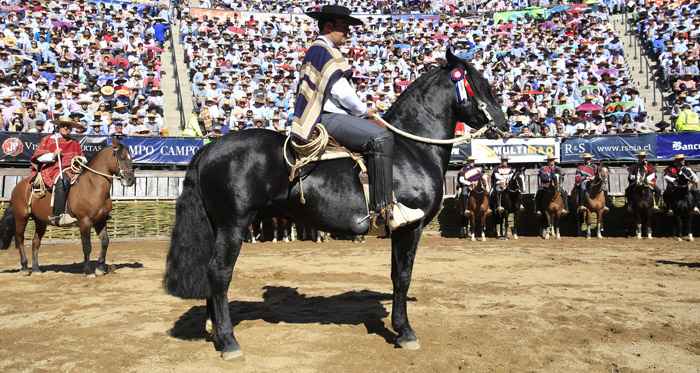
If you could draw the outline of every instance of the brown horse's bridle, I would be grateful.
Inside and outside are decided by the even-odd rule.
[[[79,165],[89,171],[101,176],[105,177],[109,179],[118,180],[122,181],[126,177],[123,175],[127,172],[134,172],[134,168],[126,169],[126,170],[122,168],[120,159],[119,154],[117,154],[118,151],[122,151],[125,147],[120,147],[119,149],[115,149],[114,153],[119,171],[118,176],[107,174],[96,170],[88,166],[87,163],[84,163],[76,158],[74,158],[74,162],[76,159]]]
[[[113,177],[113,178],[121,181],[125,178],[124,174],[127,172],[131,172],[132,174],[134,173],[133,164],[132,162],[132,168],[128,169],[123,169],[121,165],[120,155],[117,153],[123,151],[124,147],[125,146],[121,146],[120,148],[115,150],[115,156],[119,170],[119,172],[118,177]]]

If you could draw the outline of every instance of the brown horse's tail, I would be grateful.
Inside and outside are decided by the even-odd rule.
[[[183,190],[177,202],[175,223],[172,232],[171,241],[166,263],[166,269],[163,284],[166,291],[171,295],[186,299],[203,299],[211,297],[211,290],[207,274],[207,266],[211,259],[214,251],[215,235],[200,194],[199,173],[199,161],[204,153],[200,150],[193,158],[189,164],[183,185]]]
[[[15,224],[14,213],[13,208],[11,202],[7,207],[2,218],[0,221],[0,250],[7,250],[11,244],[12,238],[15,232]]]

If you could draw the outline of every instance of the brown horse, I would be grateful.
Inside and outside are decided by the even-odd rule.
[[[549,239],[550,234],[555,235],[557,239],[561,239],[560,230],[560,223],[562,215],[563,199],[560,190],[563,180],[560,169],[555,169],[552,175],[551,183],[544,190],[542,196],[542,205],[541,210],[543,213],[540,231],[540,236],[544,233],[544,239]]]
[[[488,194],[489,194],[489,176],[487,172],[484,172],[481,176],[477,183],[469,194],[467,199],[466,208],[464,215],[468,220],[469,228],[469,234],[472,241],[475,241],[475,230],[476,218],[480,216],[480,225],[482,241],[485,241],[485,233],[486,219],[490,214]]]
[[[602,239],[603,223],[603,217],[606,207],[605,202],[605,196],[603,191],[608,182],[609,170],[601,162],[594,178],[584,199],[583,212],[587,225],[586,236],[587,240],[591,238],[591,228],[592,213],[596,213],[597,219],[597,237]],[[578,211],[578,203],[577,199],[578,193],[578,187],[574,187],[569,198],[571,211]],[[581,218],[581,213],[576,212],[577,226],[577,236],[580,232]]]
[[[114,140],[112,145],[102,150],[95,155],[78,177],[68,195],[66,212],[77,219],[80,231],[84,257],[83,270],[87,277],[106,274],[105,258],[109,242],[106,225],[112,206],[110,195],[112,180],[117,178],[126,187],[132,186],[135,181],[132,159],[128,148],[121,142]],[[35,199],[29,178],[25,178],[18,183],[12,193],[10,202],[0,223],[0,249],[8,249],[14,234],[15,243],[20,255],[21,268],[20,273],[26,275],[41,273],[38,263],[38,256],[41,240],[46,231],[49,216],[53,214],[51,191],[47,190],[43,197]],[[30,272],[24,248],[24,235],[27,224],[31,217],[34,221],[36,228],[32,244],[33,264]],[[102,247],[97,267],[94,272],[88,264],[91,251],[90,232],[92,227],[101,239]]]

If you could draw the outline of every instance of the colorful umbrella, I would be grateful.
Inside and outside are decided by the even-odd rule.
[[[569,6],[571,7],[569,8],[580,8],[587,7],[587,4],[574,4]]]
[[[0,9],[8,10],[13,11],[20,11],[28,9],[25,5],[25,7],[17,6],[0,6]]]
[[[245,34],[246,32],[246,31],[240,28],[235,27],[233,26],[229,26],[228,28],[227,26],[227,30],[233,33],[241,34]]]
[[[500,29],[511,29],[515,27],[516,25],[512,23],[508,24],[506,24],[498,26],[497,28]]]
[[[596,74],[601,75],[602,75],[606,73],[613,75],[618,73],[619,71],[618,69],[614,68],[609,68],[605,69],[600,69],[596,71]]]
[[[497,32],[493,34],[495,35],[504,36],[508,36],[513,34],[509,32],[500,31],[502,32]]]
[[[116,58],[110,58],[105,60],[108,63],[115,65],[127,67],[129,66],[129,64],[128,60],[124,59]]]
[[[294,68],[295,67],[288,65],[285,64],[281,65],[277,65],[276,68],[281,69],[293,70]]]
[[[75,28],[76,26],[71,23],[63,21],[52,21],[52,25],[56,27],[65,27],[70,29],[71,28]]]
[[[573,14],[577,13],[581,13],[584,11],[581,9],[570,9],[565,12]]]
[[[143,48],[159,52],[164,52],[164,50],[155,46],[152,46],[148,45],[150,46],[146,46]]]
[[[588,40],[583,40],[585,41],[578,41],[579,44],[597,44],[597,42]]]
[[[606,117],[615,117],[617,119],[625,115],[627,115],[630,113],[622,112],[612,112],[614,113],[607,114]]]
[[[397,80],[396,85],[402,86],[406,86],[410,85],[413,81],[398,81]]]
[[[394,48],[410,48],[410,45],[408,44],[394,44]]]
[[[466,24],[462,23],[454,23],[449,25],[451,26],[449,27],[454,28],[459,27],[463,27],[467,26]]]
[[[556,26],[556,23],[552,22],[544,22],[539,25],[541,27],[547,28],[551,28]]]
[[[559,105],[554,105],[551,107],[566,109],[570,111],[574,111],[574,108],[570,106],[563,104],[557,104]]]
[[[521,92],[523,94],[528,94],[535,95],[544,94],[544,92],[542,92],[534,90],[530,90]]]
[[[637,105],[636,103],[632,102],[614,102],[616,103],[612,103],[608,106],[615,107],[619,106],[626,107],[632,107]]]
[[[365,79],[369,78],[369,76],[363,75],[355,75],[353,76],[352,77],[352,78]]]
[[[590,85],[587,85],[583,86],[579,86],[578,88],[579,90],[594,89],[603,89],[599,86]]]
[[[442,40],[449,39],[449,36],[445,35],[441,35],[437,34],[439,35],[434,35],[430,38],[435,39]]]
[[[577,107],[576,110],[579,111],[601,111],[604,109],[603,108],[597,105],[588,103],[587,104],[583,104]]]
[[[94,17],[96,18],[92,18],[92,20],[100,22],[104,22],[111,23],[114,21],[104,18]]]

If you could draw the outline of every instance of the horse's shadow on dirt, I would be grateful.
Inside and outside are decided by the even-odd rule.
[[[681,262],[665,260],[658,260],[657,263],[661,264],[672,265],[676,265],[680,267],[695,268],[700,268],[700,263],[698,262]]]
[[[83,262],[75,262],[71,264],[54,264],[44,265],[40,264],[39,267],[43,272],[52,272],[74,274],[83,274]],[[122,268],[143,268],[143,264],[139,262],[134,262],[132,263],[127,263],[113,264],[115,270],[118,270]],[[5,270],[0,271],[0,273],[17,273],[21,270],[17,269]],[[90,265],[93,269],[97,267],[97,261],[91,261]],[[28,265],[31,266],[31,261]],[[109,265],[110,267],[113,265]]]
[[[328,297],[319,296],[308,297],[304,294],[299,294],[296,288],[281,286],[264,286],[263,302],[234,301],[229,303],[229,311],[232,323],[234,327],[243,321],[250,320],[263,320],[270,323],[308,324],[312,323],[346,325],[356,325],[363,324],[367,330],[368,334],[375,334],[385,339],[387,343],[394,344],[396,337],[395,333],[386,328],[383,321],[389,314],[382,302],[392,300],[392,294],[375,292],[369,290],[353,291]],[[182,315],[175,323],[169,334],[178,339],[187,340],[204,339],[211,342],[211,336],[205,330],[205,322],[207,318],[206,305],[193,307]],[[408,301],[415,301],[415,298],[409,297]]]

